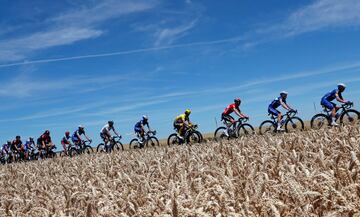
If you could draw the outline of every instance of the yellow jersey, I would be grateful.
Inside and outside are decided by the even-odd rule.
[[[189,121],[189,117],[184,114],[180,114],[182,115],[177,116],[175,120],[175,122],[182,122]]]

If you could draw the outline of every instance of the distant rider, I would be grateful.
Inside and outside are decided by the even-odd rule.
[[[274,115],[276,118],[277,116],[277,131],[281,131],[282,130],[281,127],[282,113],[278,110],[276,109],[280,106],[289,111],[293,110],[287,103],[286,101],[288,94],[286,91],[282,91],[280,94],[280,96],[276,98],[271,103],[268,108],[268,113]]]
[[[112,137],[111,132],[112,131],[116,136],[121,137],[117,131],[115,130],[114,125],[114,121],[108,121],[108,123],[104,126],[102,128],[100,132],[100,136],[104,142],[105,147],[107,147],[107,144],[111,141]]]
[[[69,131],[66,131],[64,136],[61,141],[61,145],[62,144],[65,155],[68,155],[67,151],[68,147],[69,146],[71,145],[71,141],[69,140],[71,140],[70,133]]]
[[[179,135],[180,139],[185,139],[183,138],[187,128],[193,124],[190,121],[189,117],[191,113],[191,111],[190,109],[186,109],[186,111],[182,114],[181,114],[175,118],[174,123],[174,127]]]
[[[241,100],[240,98],[236,98],[235,100],[234,98],[234,103],[231,104],[226,107],[221,116],[221,119],[225,121],[225,124],[227,128],[224,132],[224,133],[228,138],[229,136],[229,130],[231,127],[232,125],[235,129],[236,125],[236,121],[235,120],[230,114],[234,112],[235,114],[241,118],[248,119],[248,116],[247,116],[241,112],[240,108]]]
[[[84,135],[87,140],[87,141],[91,142],[92,140],[86,135],[84,126],[80,125],[79,125],[78,129],[73,133],[72,138],[72,142],[78,147],[80,146],[82,142],[81,135]]]
[[[148,131],[152,131],[151,130],[149,126],[148,117],[145,115],[143,115],[141,120],[136,123],[134,127],[135,134],[140,138],[140,142],[141,146],[142,147],[145,140],[145,126],[147,127]]]
[[[332,120],[331,125],[334,126],[338,126],[338,124],[336,122],[336,114],[340,107],[338,107],[335,103],[331,102],[336,99],[338,102],[343,103],[348,103],[351,101],[344,100],[342,94],[345,90],[346,89],[346,85],[342,83],[338,84],[337,88],[329,92],[321,98],[321,105],[330,110],[331,112]]]

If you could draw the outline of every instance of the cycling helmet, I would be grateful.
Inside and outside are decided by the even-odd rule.
[[[114,125],[114,121],[108,121],[108,123],[111,127],[112,126]]]
[[[44,133],[44,134],[49,135],[50,135],[50,131],[48,130],[47,129]]]
[[[147,121],[148,119],[149,118],[145,115],[142,116],[142,117],[144,121]]]
[[[65,133],[65,136],[69,136],[70,134],[69,130],[68,132],[67,130]]]
[[[239,104],[241,103],[241,99],[239,98],[235,98],[234,101],[234,103]]]
[[[78,128],[80,130],[84,130],[84,126],[83,125],[79,125]]]
[[[338,86],[339,91],[340,90],[344,90],[346,87],[347,86],[343,83],[339,83]]]
[[[16,137],[16,139],[20,139],[21,138],[18,134]]]
[[[287,91],[282,91],[281,90],[280,95],[286,95],[287,97],[288,93]]]
[[[11,145],[12,141],[8,140],[7,143],[9,145]]]
[[[190,115],[191,114],[191,110],[190,109],[186,109],[185,113],[186,115]]]
[[[32,141],[30,142],[34,141],[34,138],[33,137],[29,137],[29,141]]]

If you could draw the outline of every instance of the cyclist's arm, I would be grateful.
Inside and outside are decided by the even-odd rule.
[[[111,129],[113,130],[114,134],[118,136],[119,137],[120,137],[119,133],[114,129],[116,128]]]
[[[85,138],[89,141],[91,141],[91,139],[84,133]]]
[[[347,101],[348,100],[344,100],[341,93],[338,93],[334,96],[336,96],[336,100],[341,103],[346,103]]]
[[[280,102],[283,108],[289,111],[291,110],[291,107],[281,99],[280,98]]]

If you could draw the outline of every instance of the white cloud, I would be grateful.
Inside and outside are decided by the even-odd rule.
[[[196,19],[187,23],[171,28],[162,28],[158,30],[155,34],[156,39],[155,44],[155,46],[167,45],[171,44],[176,40],[180,38],[185,36],[188,32],[190,30],[195,27],[197,23],[197,19]]]
[[[43,25],[45,29],[31,34],[13,39],[5,39],[0,41],[0,62],[18,61],[25,59],[31,53],[36,51],[58,46],[71,44],[82,40],[96,38],[102,35],[103,31],[99,27],[104,21],[137,12],[139,12],[153,8],[157,4],[153,1],[124,1],[106,0],[91,7],[83,8],[69,11],[60,15],[44,21]]]
[[[324,28],[349,26],[356,25],[360,25],[360,0],[318,0],[314,2],[314,3],[300,9],[291,14],[282,26],[283,30],[287,32],[287,35],[295,35],[307,32],[316,31]]]

